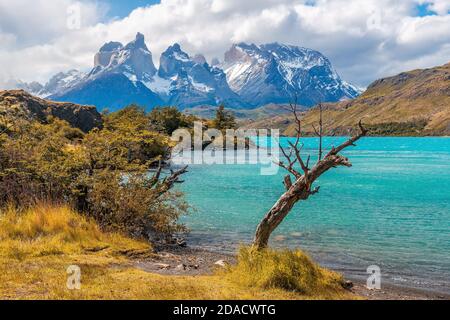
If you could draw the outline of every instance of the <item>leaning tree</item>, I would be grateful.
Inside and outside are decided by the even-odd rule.
[[[318,155],[318,160],[310,169],[310,155],[304,160],[302,153],[303,144],[301,142],[302,132],[302,123],[295,103],[288,106],[293,115],[296,126],[296,138],[295,142],[289,142],[290,150],[285,149],[280,145],[281,151],[286,161],[279,161],[277,164],[282,168],[288,171],[289,174],[284,177],[284,183],[286,191],[278,200],[265,216],[258,226],[255,236],[253,244],[256,249],[262,249],[268,246],[269,239],[272,233],[280,224],[293,208],[296,203],[303,200],[307,200],[311,196],[319,192],[319,187],[313,188],[313,184],[319,177],[330,169],[341,166],[348,167],[352,166],[348,159],[338,153],[350,146],[354,146],[358,140],[367,135],[368,130],[364,128],[360,120],[359,125],[360,133],[354,136],[337,147],[333,147],[324,157],[323,142],[322,104],[318,106],[320,115],[318,128],[313,126],[315,133],[319,138]],[[296,181],[291,181],[293,176]]]

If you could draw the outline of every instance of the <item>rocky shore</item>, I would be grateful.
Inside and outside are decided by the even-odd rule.
[[[209,251],[197,248],[173,246],[162,249],[150,259],[141,260],[136,262],[135,266],[141,270],[153,273],[176,276],[177,275],[192,276],[212,274],[216,270],[222,268],[228,264],[232,264],[236,262],[236,257],[232,255]],[[381,290],[369,290],[361,280],[350,279],[354,287],[348,290],[365,299],[372,300],[450,300],[450,295],[417,289],[392,285],[388,284],[384,284]]]

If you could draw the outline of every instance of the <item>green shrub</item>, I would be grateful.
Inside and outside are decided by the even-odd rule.
[[[162,108],[155,108],[149,113],[148,117],[152,126],[154,130],[170,135],[176,130],[180,128],[193,128],[193,122],[197,119],[193,116],[186,115],[182,113],[175,107],[166,107]]]
[[[169,137],[152,130],[147,115],[138,107],[130,107],[107,116],[104,128],[93,130],[86,134],[69,126],[66,122],[53,118],[48,119],[48,123],[44,124],[31,120],[18,122],[0,135],[0,208],[12,205],[17,208],[27,209],[41,203],[69,204],[80,212],[95,218],[102,228],[109,229],[119,229],[133,235],[159,237],[184,230],[184,226],[178,223],[179,216],[187,212],[187,207],[181,195],[170,190],[166,182],[148,173],[156,162],[167,158],[171,145]]]
[[[418,136],[422,135],[425,128],[427,124],[427,120],[416,120],[418,121],[400,122],[394,122],[374,124],[366,126],[369,131],[371,136]]]

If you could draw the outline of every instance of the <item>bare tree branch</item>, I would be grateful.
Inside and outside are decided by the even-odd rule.
[[[173,188],[175,184],[180,183],[181,183],[180,178],[183,174],[187,173],[188,166],[186,166],[176,171],[170,170],[171,174],[170,176],[164,178],[162,181],[158,179],[156,184],[153,185],[153,186],[157,193],[157,197],[161,197],[163,195],[168,191]],[[161,174],[162,167],[160,166],[154,177]]]
[[[308,156],[306,164],[306,167],[309,168],[309,165],[311,157],[309,154]]]
[[[317,187],[309,193],[311,194],[309,195],[314,195],[318,193],[319,193],[320,189],[320,186]]]
[[[308,168],[305,164],[300,154],[300,149],[296,147],[295,146],[295,145],[290,142],[289,143],[294,151],[296,156],[297,160],[299,163],[306,177],[308,174],[309,169]]]
[[[292,174],[297,178],[295,179],[299,179],[302,175],[291,167],[290,166],[286,166],[281,160],[280,162],[276,163],[277,165],[286,170]]]
[[[158,165],[158,167],[155,173],[150,181],[150,188],[153,187],[159,182],[161,173],[162,171],[162,162],[163,161],[159,160]]]
[[[318,157],[318,161],[322,160],[323,152],[323,107],[321,103],[320,102],[318,106],[319,110],[319,129],[317,129],[313,123],[312,127],[317,137],[318,136],[319,138],[319,144]]]
[[[318,156],[319,161],[322,160],[323,150],[323,107],[321,103],[319,105],[320,116],[319,121],[319,158]]]
[[[333,147],[329,153],[328,152],[327,156],[331,155],[335,155],[337,154],[346,148],[350,146],[356,146],[355,144],[358,140],[367,135],[368,131],[362,124],[362,120],[361,122],[360,120],[358,125],[360,130],[360,133],[343,143],[339,146],[337,147]]]
[[[297,159],[292,160],[291,158],[292,156],[292,151],[291,149],[289,156],[286,152],[285,149],[281,146],[280,145],[280,150],[281,150],[284,156],[289,163],[289,167],[292,168],[295,164],[297,160]]]
[[[261,249],[266,248],[268,244],[270,236],[273,232],[289,213],[298,201],[305,200],[319,192],[320,187],[312,188],[313,183],[324,173],[333,168],[340,166],[351,167],[351,164],[347,158],[338,153],[350,146],[354,146],[358,140],[367,135],[368,130],[364,128],[361,122],[359,123],[360,133],[345,142],[336,148],[333,147],[331,151],[323,158],[323,129],[322,106],[319,105],[321,116],[320,114],[319,129],[314,129],[319,137],[319,159],[311,170],[309,167],[311,157],[309,155],[305,165],[300,153],[303,146],[299,147],[301,132],[301,121],[296,112],[297,109],[295,105],[289,104],[296,120],[297,126],[296,143],[289,142],[291,149],[289,154],[280,146],[283,154],[289,162],[289,166],[280,161],[278,165],[286,170],[297,178],[293,183],[290,175],[284,176],[284,183],[286,191],[273,206],[265,216],[258,226],[253,243],[256,249]],[[303,171],[303,175],[296,171],[293,166],[298,161]],[[292,153],[295,153],[296,159],[291,161]]]

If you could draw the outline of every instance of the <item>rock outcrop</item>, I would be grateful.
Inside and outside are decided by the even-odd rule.
[[[52,116],[66,121],[72,126],[80,129],[86,133],[94,128],[102,126],[102,118],[100,114],[94,106],[86,106],[69,103],[63,103],[50,101],[35,97],[23,90],[6,90],[4,91],[0,91],[0,112],[7,112],[9,111],[18,112],[25,117],[30,119],[34,119],[44,123],[46,122],[49,116]]]

